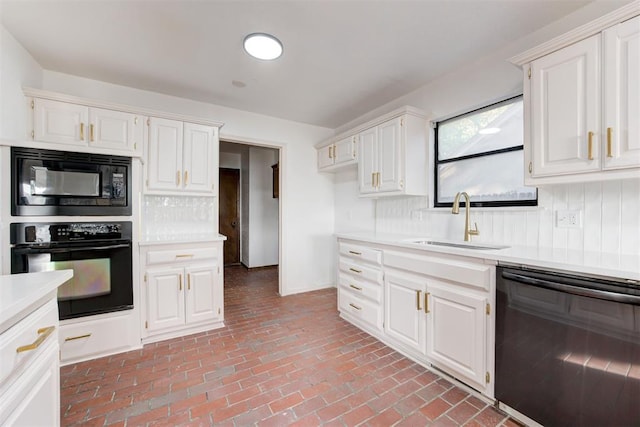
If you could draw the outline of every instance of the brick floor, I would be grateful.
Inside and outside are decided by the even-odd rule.
[[[147,345],[142,349],[63,367],[61,371],[61,425],[118,426],[281,426],[285,425],[308,426],[324,425],[347,426],[516,426],[513,420],[435,374],[412,362],[367,334],[339,318],[336,308],[336,289],[330,289],[283,297],[277,295],[277,268],[248,271],[242,267],[232,267],[225,270],[225,328]]]

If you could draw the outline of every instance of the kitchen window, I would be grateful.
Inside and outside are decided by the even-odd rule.
[[[509,206],[537,206],[537,188],[524,186],[523,133],[523,100],[521,95],[461,115],[437,122],[435,129],[435,207],[451,207],[456,193],[465,190],[471,198],[471,206],[482,207]]]

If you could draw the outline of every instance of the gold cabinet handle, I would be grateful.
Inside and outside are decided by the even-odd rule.
[[[93,142],[94,140],[94,124],[90,124],[90,141]]]
[[[349,253],[354,255],[358,255],[359,256],[363,254],[360,252],[349,250]]]
[[[353,308],[359,311],[360,310],[363,308],[359,307],[352,303],[348,304]]]
[[[607,157],[611,158],[612,156],[613,158],[612,151],[612,129],[613,128],[609,127],[607,129]]]
[[[175,258],[192,258],[193,256],[193,254],[177,254],[176,253]]]
[[[424,310],[425,314],[428,314],[430,312],[428,304],[428,296],[430,295],[429,293],[425,293],[424,302]]]
[[[422,310],[422,307],[420,306],[421,300],[421,292],[420,290],[416,290],[416,303],[417,309],[418,311]]]
[[[376,172],[376,187],[379,188],[380,186],[380,172]]]
[[[593,160],[593,140],[594,132],[590,131],[588,133],[588,160]]]
[[[361,274],[362,272],[363,271],[353,268],[349,268],[349,270],[355,273]]]
[[[349,286],[354,289],[360,291],[362,291],[362,288],[354,285],[352,284],[349,285]]]
[[[190,273],[188,273],[187,276],[187,289],[189,290],[191,289],[190,280]]]
[[[84,123],[80,123],[80,140],[84,141]]]
[[[18,347],[16,350],[17,353],[25,352],[37,349],[55,330],[55,326],[48,326],[50,327],[41,328],[37,330],[39,336],[35,341],[30,344]]]
[[[531,175],[532,172],[532,162],[529,162],[528,170]]]
[[[329,146],[328,152],[330,160],[331,159],[333,158],[332,151],[333,146]]]
[[[138,116],[134,117],[134,125],[137,125],[138,123],[138,117],[136,117]]]
[[[188,181],[188,171],[185,171],[184,174],[184,185],[187,185]]]
[[[179,289],[181,292],[182,288],[182,275],[180,275],[179,278]]]
[[[376,187],[375,180],[375,175],[376,177],[375,173],[372,173],[372,177],[371,182],[372,187],[374,188]]]
[[[77,340],[85,338],[89,338],[92,334],[90,333],[86,334],[72,337],[68,337],[64,340],[65,342]]]
[[[177,183],[175,184],[179,186],[181,182],[181,171],[176,171],[176,181]]]

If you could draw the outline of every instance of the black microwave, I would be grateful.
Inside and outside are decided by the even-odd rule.
[[[11,180],[12,196],[11,213],[15,216],[81,216],[85,215],[118,216],[130,216],[132,212],[131,203],[131,158],[107,155],[12,147],[11,152],[11,163],[12,167]]]

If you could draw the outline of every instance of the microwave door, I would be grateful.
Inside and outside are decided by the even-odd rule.
[[[50,170],[44,167],[33,167],[34,173],[31,182],[31,194],[35,196],[77,196],[96,197],[100,196],[100,175],[97,173],[61,171]]]

